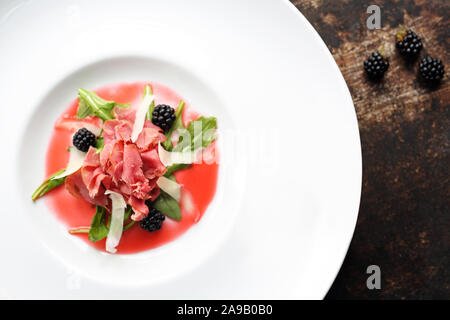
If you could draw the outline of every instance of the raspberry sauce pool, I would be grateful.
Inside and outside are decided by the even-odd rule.
[[[217,158],[215,141],[205,150],[205,155],[208,159],[207,163],[193,164],[189,168],[174,172],[176,180],[182,187],[182,193],[180,204],[182,214],[180,222],[166,218],[161,229],[151,233],[142,229],[138,222],[128,230],[124,231],[117,249],[117,253],[122,254],[136,253],[158,247],[177,238],[200,220],[214,196],[216,189],[218,174],[218,161],[209,161]],[[66,167],[69,156],[68,148],[72,145],[71,139],[74,132],[85,125],[101,125],[101,119],[91,117],[81,120],[76,120],[76,113],[78,106],[78,98],[68,106],[56,121],[47,150],[46,159],[46,177]],[[64,184],[49,192],[45,197],[47,205],[68,230],[81,227],[89,227],[96,208],[84,199],[74,197],[66,190]],[[120,104],[131,103],[131,109],[140,103],[145,86],[149,82],[138,82],[106,86],[94,91],[103,99],[115,101]],[[166,104],[175,108],[182,99],[178,94],[169,88],[157,83],[150,82],[155,100],[155,105]],[[82,239],[90,245],[101,251],[105,251],[105,239],[92,243],[85,232],[72,235]],[[197,119],[200,115],[194,111],[186,103],[182,118],[186,126],[189,121]]]

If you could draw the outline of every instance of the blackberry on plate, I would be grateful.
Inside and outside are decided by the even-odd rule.
[[[396,46],[399,50],[401,55],[407,59],[412,60],[416,58],[420,52],[423,46],[420,37],[415,33],[411,30],[403,31],[398,32],[396,36]]]
[[[149,214],[145,218],[140,221],[140,224],[141,228],[150,232],[153,232],[161,229],[163,221],[165,220],[165,216],[159,211],[155,208],[149,206]]]
[[[429,84],[436,84],[443,78],[445,70],[444,71],[444,66],[441,60],[433,58],[428,55],[422,59],[419,65],[419,71],[424,80]]]
[[[96,143],[96,136],[91,132],[85,128],[80,128],[73,136],[73,137],[72,141],[74,146],[79,150],[83,152],[87,152],[88,151],[90,146],[91,146],[95,147]]]
[[[368,76],[372,79],[378,79],[382,77],[388,68],[389,67],[389,63],[378,51],[374,51],[368,58],[368,59],[364,61],[364,68]]]
[[[176,118],[174,112],[175,112],[173,108],[168,105],[160,104],[155,107],[153,112],[152,115],[152,122],[159,127],[164,131],[168,131],[171,127]]]

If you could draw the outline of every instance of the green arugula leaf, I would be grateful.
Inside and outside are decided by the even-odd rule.
[[[70,228],[69,233],[73,234],[84,233],[89,233],[90,229],[91,228],[79,227],[77,228],[71,229]]]
[[[217,123],[215,117],[204,118],[206,117],[201,117],[196,120],[189,122],[188,128],[184,130],[187,130],[188,135],[191,139],[190,143],[187,141],[183,141],[181,134],[180,139],[175,147],[172,147],[173,151],[180,152],[184,152],[193,151],[199,147],[206,147],[210,145],[214,140],[217,136],[215,129],[217,129]],[[188,164],[173,164],[167,168],[165,175],[166,177],[170,176],[173,172],[184,169],[191,166]]]
[[[217,121],[215,117],[204,117],[202,116],[196,120],[189,122],[188,127],[185,129],[182,123],[177,125],[180,135],[177,145],[173,148],[171,141],[171,136],[168,137],[168,140],[163,143],[164,148],[169,151],[182,152],[194,151],[197,147],[207,147],[216,139],[217,135],[216,131],[217,127]],[[190,164],[173,164],[167,168],[165,175],[168,178],[173,172],[190,167]],[[183,141],[183,134],[186,134],[191,137],[191,141]]]
[[[40,185],[32,195],[32,200],[34,201],[46,194],[49,191],[61,185],[65,181],[65,177],[59,178],[57,179],[53,178],[61,174],[66,170],[64,169],[59,171],[52,175]]]
[[[146,114],[146,119],[151,121],[152,119],[152,114],[154,110],[155,105],[154,104],[154,99],[153,99],[149,107],[149,109]],[[145,97],[147,95],[151,95],[153,94],[152,89],[150,84],[147,84],[144,89],[144,92],[143,97]]]
[[[194,150],[197,146],[205,147],[209,146],[216,138],[217,120],[215,117],[201,117],[188,123],[187,129],[183,124],[182,119],[182,114],[184,107],[184,102],[181,101],[175,112],[176,118],[170,130],[166,134],[167,140],[162,143],[162,146],[168,151],[185,152]],[[172,175],[173,172],[190,167],[190,164],[173,164],[167,168],[167,171],[164,176],[168,177]],[[174,147],[172,143],[172,133],[177,130],[180,132],[178,144]],[[191,141],[183,141],[183,135],[186,134],[191,137]]]
[[[133,220],[126,225],[124,225],[123,230],[124,231],[128,230],[129,228],[133,226],[133,225],[137,222]]]
[[[172,126],[168,132],[166,134],[167,140],[162,143],[162,145],[167,151],[171,151],[173,149],[172,140],[172,136],[173,132],[179,129],[185,129],[182,119],[182,113],[185,105],[183,101],[181,101],[176,109],[175,114],[176,118]]]
[[[190,164],[174,164],[168,167],[167,166],[167,170],[164,176],[168,178],[176,171],[184,169],[190,167]]]
[[[81,119],[85,118],[90,115],[98,117],[104,121],[108,120],[113,119],[113,107],[117,106],[125,108],[130,106],[127,104],[118,104],[113,101],[108,101],[101,98],[94,92],[90,91],[81,88],[78,90],[79,100],[79,104],[77,112],[77,118]]]
[[[98,206],[96,208],[96,212],[91,221],[91,223],[89,231],[89,235],[88,237],[91,242],[95,242],[104,239],[107,235],[109,231],[108,227],[105,225],[106,219],[106,209],[102,207]]]
[[[96,212],[91,221],[91,225],[89,229],[82,228],[70,230],[71,233],[89,233],[88,237],[90,241],[95,242],[103,239],[107,237],[110,227],[111,219],[109,219],[107,224],[105,224],[106,220],[106,209],[102,207],[98,206],[96,208]],[[128,206],[125,212],[124,219],[124,223],[131,216],[132,210],[131,206]],[[135,224],[135,221],[132,221],[123,227],[123,231],[127,230]]]
[[[161,192],[159,196],[152,204],[154,208],[155,208],[168,217],[174,220],[179,221],[181,218],[181,209],[178,202],[168,194],[161,190]]]
[[[97,136],[96,143],[96,147],[97,151],[96,152],[97,154],[101,152],[104,147],[104,138],[100,136],[98,138]]]
[[[173,151],[184,152],[193,151],[196,149],[206,147],[210,145],[217,137],[216,131],[217,127],[217,121],[215,117],[210,117],[206,118],[202,116],[196,120],[190,121],[186,130],[188,135],[191,139],[190,143],[182,141],[182,135],[180,135],[180,140],[177,145],[173,149]]]
[[[206,118],[202,116],[196,120],[190,122],[187,129],[191,136],[192,137],[191,142],[191,150],[193,150],[197,145],[203,147],[207,147],[216,139],[217,135],[215,130],[217,129],[217,121],[215,117],[210,117]],[[197,127],[202,129],[197,133],[195,129]]]
[[[172,181],[177,182],[175,176],[174,175],[170,175],[166,177]]]
[[[128,205],[124,215],[124,221],[126,221],[131,215],[132,211],[132,207]]]

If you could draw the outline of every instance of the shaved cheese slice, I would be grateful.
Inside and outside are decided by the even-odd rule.
[[[98,137],[99,136],[101,132],[101,128],[89,123],[87,123],[82,126],[85,128],[94,134],[94,135]]]
[[[194,217],[194,222],[198,222],[199,221],[201,217],[201,213],[199,209],[194,203],[192,197],[192,196],[188,191],[184,191],[183,194],[181,198],[181,205],[184,209],[189,215]]]
[[[59,175],[54,177],[53,179],[57,179],[65,177],[70,175],[74,173],[79,170],[82,166],[86,155],[87,154],[83,152],[74,147],[70,147],[70,155],[68,164],[64,172]]]
[[[114,254],[117,250],[116,248],[120,241],[122,235],[123,229],[123,223],[125,211],[127,205],[122,195],[113,191],[107,190],[104,195],[109,195],[112,202],[111,224],[109,230],[106,241],[106,251]]]
[[[196,151],[182,152],[170,152],[165,150],[159,142],[158,148],[158,152],[160,160],[163,165],[167,167],[174,164],[190,164],[194,162],[196,158]]]
[[[178,202],[179,202],[181,195],[181,187],[178,183],[167,178],[163,176],[161,176],[157,181],[157,185],[165,192],[168,194]]]
[[[142,131],[144,126],[146,115],[150,106],[155,97],[151,94],[151,90],[148,84],[145,88],[145,94],[143,99],[136,113],[136,116],[132,131],[131,139],[133,143],[136,142],[137,139],[139,135]]]

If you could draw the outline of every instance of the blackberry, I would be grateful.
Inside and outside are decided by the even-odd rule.
[[[369,78],[374,79],[378,79],[382,77],[388,68],[389,66],[389,62],[385,59],[383,57],[378,51],[374,51],[368,58],[368,59],[364,61],[364,68]]]
[[[165,216],[159,211],[155,208],[153,207],[149,207],[149,214],[145,218],[140,221],[140,224],[141,228],[150,232],[153,232],[161,229],[163,221],[165,220]]]
[[[174,113],[174,109],[168,105],[161,104],[156,106],[152,114],[152,122],[159,127],[164,131],[168,131],[171,127],[176,118]]]
[[[442,79],[445,71],[444,66],[440,59],[435,59],[428,55],[422,59],[419,65],[419,71],[421,75],[426,82],[431,85],[436,84]]]
[[[95,147],[96,143],[96,138],[94,134],[85,128],[80,128],[74,135],[72,141],[73,141],[73,145],[79,150],[83,152],[87,152],[88,151],[90,146],[91,146]]]
[[[416,58],[420,52],[423,46],[420,37],[417,36],[417,34],[410,30],[404,31],[404,30],[397,33],[396,38],[396,46],[399,50],[401,55],[407,59],[412,60]]]

